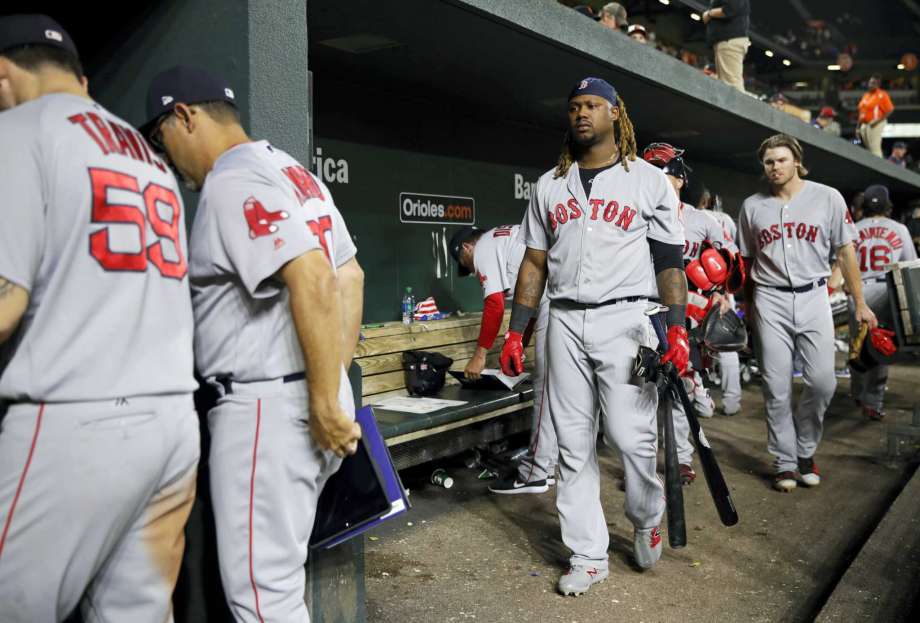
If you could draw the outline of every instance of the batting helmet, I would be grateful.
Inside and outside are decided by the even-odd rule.
[[[692,170],[684,161],[682,157],[684,150],[673,146],[667,143],[662,143],[656,142],[649,145],[643,150],[643,159],[656,166],[663,169],[666,174],[682,179],[686,184],[689,180],[688,175]]]
[[[713,305],[702,322],[702,335],[705,346],[710,350],[717,352],[737,352],[746,347],[748,340],[748,335],[744,324],[734,311],[728,311],[722,314],[718,305]]]
[[[895,341],[895,332],[882,328],[869,329],[867,324],[862,323],[855,338],[851,343],[848,364],[852,370],[862,373],[879,365],[889,365],[894,363],[898,350]]]

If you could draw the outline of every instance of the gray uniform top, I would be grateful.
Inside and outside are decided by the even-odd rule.
[[[325,185],[301,166],[293,157],[262,140],[235,146],[219,157],[206,179],[192,229],[190,270],[196,327],[195,338],[196,366],[204,378],[227,374],[242,382],[266,380],[305,370],[303,354],[290,312],[288,291],[276,273],[289,261],[314,249],[324,250],[334,266],[342,266],[357,254],[342,217]]]
[[[629,173],[620,164],[603,171],[594,178],[590,197],[585,197],[576,162],[565,177],[554,179],[553,169],[543,174],[537,182],[522,227],[522,235],[528,247],[547,252],[548,272],[547,291],[549,300],[567,300],[590,304],[631,296],[653,296],[654,271],[648,243],[649,238],[668,244],[684,245],[684,232],[678,216],[678,199],[664,172],[641,159],[629,163]]]
[[[520,225],[503,225],[484,232],[476,243],[473,260],[476,274],[482,286],[484,299],[495,293],[506,292],[508,296],[513,296],[517,276],[526,248],[519,236]]]
[[[897,262],[917,259],[916,251],[909,232],[906,226],[887,217],[874,216],[865,218],[856,223],[856,227],[858,234],[858,260],[863,279],[881,278],[889,265]]]
[[[90,100],[68,94],[50,94],[0,113],[0,187],[3,193],[4,222],[0,230],[0,276],[30,291],[30,301],[15,336],[0,348],[0,398],[11,401],[64,402],[192,392],[197,386],[192,373],[192,314],[190,302],[183,206],[173,173],[154,155],[136,129]]]
[[[691,205],[682,203],[680,213],[685,232],[685,239],[683,251],[683,260],[688,261],[700,258],[703,243],[708,241],[717,248],[724,248],[733,253],[737,251],[732,239],[719,222],[707,211],[698,209]]]
[[[737,225],[734,219],[728,214],[724,212],[710,211],[706,211],[721,224],[729,238],[734,242],[737,240]]]
[[[779,198],[763,193],[753,194],[744,201],[739,218],[739,246],[742,256],[755,260],[749,274],[754,283],[767,286],[800,287],[829,276],[831,251],[855,240],[857,234],[843,197],[835,188],[806,180],[802,188],[786,206]]]

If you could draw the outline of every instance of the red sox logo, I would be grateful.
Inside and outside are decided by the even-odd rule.
[[[243,207],[244,215],[249,226],[249,235],[251,239],[270,235],[278,231],[278,226],[272,223],[289,217],[288,212],[284,211],[269,212],[259,201],[251,195],[244,203]]]

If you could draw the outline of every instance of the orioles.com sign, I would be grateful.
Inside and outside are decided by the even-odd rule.
[[[399,194],[399,212],[400,222],[407,223],[472,225],[475,221],[475,200],[471,197],[447,196],[404,192]]]

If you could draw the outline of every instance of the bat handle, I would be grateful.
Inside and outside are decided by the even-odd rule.
[[[667,336],[663,325],[662,318],[660,313],[657,313],[650,316],[650,320],[657,336],[659,342],[659,346],[666,352],[668,348]]]

